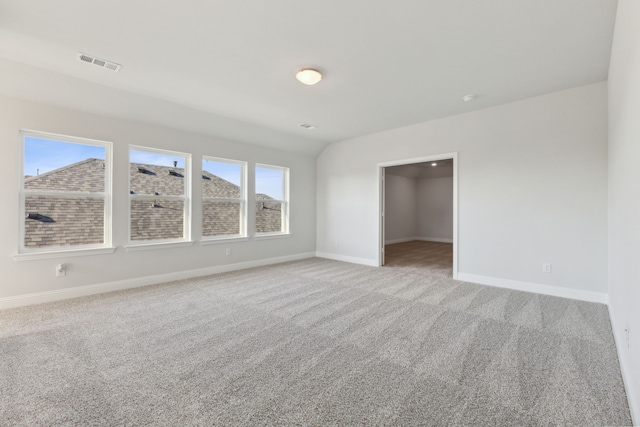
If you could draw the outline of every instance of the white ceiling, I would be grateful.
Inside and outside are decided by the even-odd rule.
[[[385,173],[388,175],[394,175],[412,179],[438,178],[447,177],[453,177],[453,159],[446,159],[433,162],[427,162],[394,166],[385,168]]]
[[[125,117],[314,155],[331,142],[600,81],[606,80],[617,1],[613,0],[396,0],[327,0],[320,2],[296,0],[249,1],[245,0],[120,0],[98,1],[76,0],[0,0],[0,93],[120,117]],[[323,81],[310,88],[293,79],[296,70],[310,65],[326,73]],[[118,74],[75,60],[78,51],[124,65]],[[473,103],[464,103],[461,98],[468,93],[478,95]],[[319,129],[305,130],[297,125],[310,122]]]

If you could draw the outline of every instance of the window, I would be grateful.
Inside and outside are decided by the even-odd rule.
[[[202,235],[205,240],[246,236],[246,194],[245,183],[246,163],[244,162],[207,157],[203,157],[202,166],[202,202],[203,208]]]
[[[19,253],[26,253],[99,248],[111,247],[111,143],[86,139],[28,131],[21,131],[23,154],[21,177],[20,203],[21,217]]]
[[[142,244],[190,241],[190,164],[191,158],[189,154],[141,147],[131,147],[129,154],[130,161],[129,170],[130,213],[129,238],[131,244]]]
[[[264,165],[256,165],[255,172],[256,210],[255,221],[256,235],[275,234],[287,234],[289,231],[288,217],[289,179],[289,169],[281,167]]]

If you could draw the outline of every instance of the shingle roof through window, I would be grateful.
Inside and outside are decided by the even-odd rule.
[[[62,247],[87,244],[98,244],[103,242],[104,228],[104,207],[102,199],[89,197],[33,196],[28,195],[25,199],[25,248],[50,247]],[[184,209],[180,200],[163,199],[163,196],[178,196],[184,194],[184,172],[182,168],[132,163],[130,167],[130,192],[137,195],[158,195],[154,201],[133,198],[131,204],[131,240],[152,240],[183,237]],[[25,190],[90,192],[104,192],[104,161],[99,159],[87,159],[40,175],[25,178]],[[203,236],[238,235],[240,230],[239,202],[204,200]],[[268,203],[272,198],[263,194],[258,194],[256,208],[256,232],[273,232],[281,230],[281,208],[279,202]],[[203,197],[230,198],[240,198],[240,187],[204,170],[201,184]]]

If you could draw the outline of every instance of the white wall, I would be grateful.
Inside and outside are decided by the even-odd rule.
[[[98,116],[0,96],[0,139],[3,149],[3,164],[0,170],[0,194],[3,205],[0,211],[0,269],[0,306],[4,298],[49,291],[55,292],[80,286],[129,280],[141,277],[163,275],[173,279],[171,274],[238,263],[249,263],[267,258],[288,257],[315,252],[316,197],[315,192],[315,161],[313,157],[212,138],[156,126]],[[289,167],[291,179],[291,237],[203,246],[196,242],[195,246],[128,252],[123,247],[127,242],[128,144],[132,144],[193,153],[194,176],[199,176],[201,168],[201,155],[207,155],[249,161],[251,167],[256,162]],[[16,262],[12,256],[17,252],[19,224],[22,216],[18,209],[19,167],[19,129],[27,129],[101,140],[112,141],[114,145],[114,186],[113,209],[114,244],[118,247],[114,254],[73,257],[63,256],[53,259]],[[201,204],[198,197],[194,197],[193,206],[194,217],[193,232],[196,239],[200,232]],[[53,267],[59,263],[68,263],[67,276],[56,278]],[[194,194],[198,193],[200,181],[194,180]],[[232,256],[225,256],[225,248],[232,248]]]
[[[388,243],[411,240],[416,236],[417,212],[416,201],[416,179],[389,174],[387,173],[385,177],[385,242]]]
[[[452,241],[453,237],[453,177],[440,177],[438,178],[422,178],[417,180],[416,196],[417,198],[417,237],[428,240],[435,240]]]
[[[387,168],[385,186],[385,243],[389,244],[412,240],[430,240],[451,242],[453,238],[453,177],[421,178],[411,178],[389,173]]]
[[[619,0],[609,74],[609,286],[611,320],[618,346],[618,351],[635,425],[640,425],[640,166],[640,25],[640,3],[636,0]],[[629,344],[627,344],[625,326],[630,325]]]
[[[603,299],[607,288],[607,92],[605,82],[549,94],[517,102],[330,144],[319,156],[317,164],[318,202],[317,247],[319,252],[333,257],[375,264],[379,235],[377,223],[378,183],[378,163],[458,152],[459,212],[459,272],[479,278],[496,278],[525,283],[548,285],[548,289],[567,289]],[[542,262],[553,262],[553,273],[542,273]]]

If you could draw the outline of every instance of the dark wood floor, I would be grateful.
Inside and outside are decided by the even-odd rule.
[[[429,274],[440,275],[451,277],[453,269],[453,245],[449,243],[418,241],[411,241],[409,242],[385,245],[385,266],[425,269]]]

